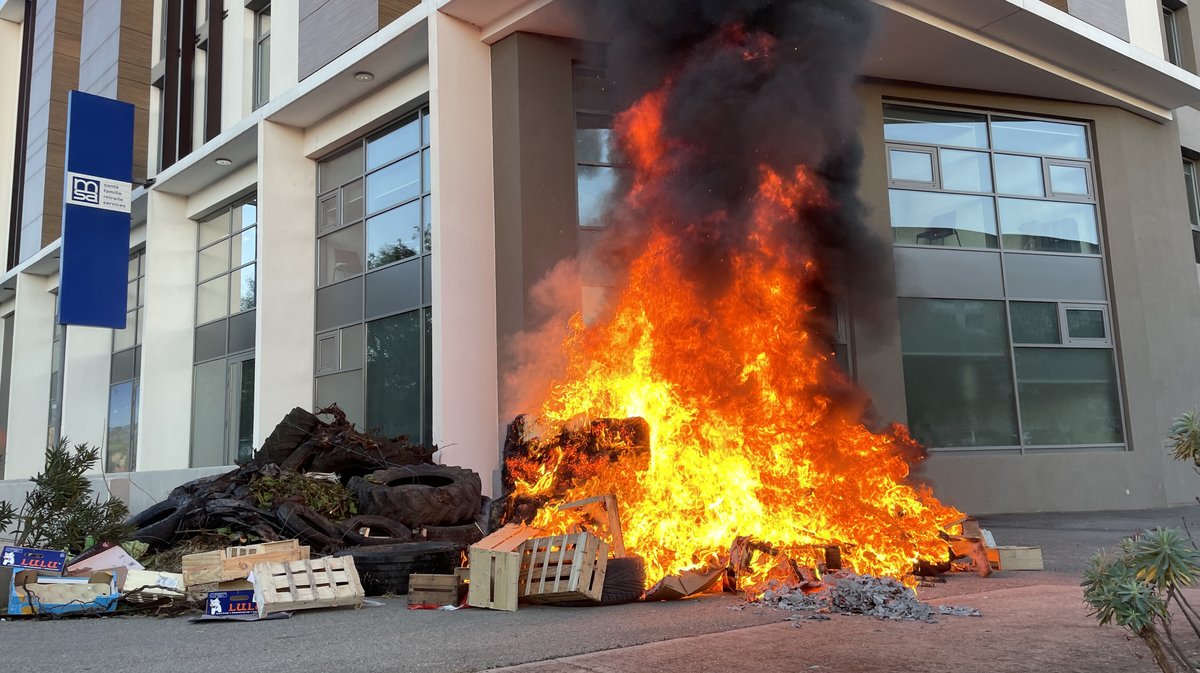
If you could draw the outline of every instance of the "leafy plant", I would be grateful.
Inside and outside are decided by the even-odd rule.
[[[250,483],[250,490],[260,508],[272,510],[285,502],[294,502],[302,504],[335,521],[340,521],[357,514],[357,503],[352,493],[338,482],[319,479],[293,472],[282,472],[277,476],[263,476]]]
[[[1192,461],[1194,469],[1200,472],[1200,415],[1195,410],[1182,414],[1172,422],[1171,433],[1168,437],[1174,459]]]
[[[0,500],[0,535],[4,534],[9,528],[16,517],[16,510],[9,502]]]
[[[76,445],[73,451],[68,448],[67,439],[46,447],[44,470],[32,479],[35,488],[27,494],[25,504],[16,518],[18,530],[17,541],[18,545],[60,549],[75,553],[85,548],[89,536],[95,540],[121,543],[134,531],[124,523],[129,514],[127,506],[113,495],[101,502],[99,495],[93,495],[90,481],[84,476],[99,460],[99,448],[85,444]]]
[[[1144,531],[1137,536],[1123,540],[1119,552],[1102,551],[1093,556],[1083,576],[1084,599],[1101,625],[1113,624],[1127,629],[1140,638],[1152,652],[1156,662],[1164,673],[1197,670],[1176,642],[1172,631],[1169,605],[1173,600],[1196,633],[1200,637],[1200,619],[1178,589],[1193,583],[1200,575],[1200,553],[1186,541],[1180,530],[1159,528]]]

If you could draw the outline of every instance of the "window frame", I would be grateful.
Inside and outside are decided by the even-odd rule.
[[[1178,67],[1183,67],[1182,52],[1182,44],[1180,40],[1178,15],[1177,17],[1177,7],[1169,6],[1165,1],[1161,6],[1163,17],[1164,57],[1169,63]]]
[[[270,101],[270,69],[263,67],[263,56],[265,50],[269,62],[270,48],[271,28],[263,29],[263,18],[271,16],[271,3],[267,2],[263,6],[253,10],[253,31],[254,29],[252,84],[252,110],[256,110]],[[264,42],[267,42],[266,46],[264,50]]]

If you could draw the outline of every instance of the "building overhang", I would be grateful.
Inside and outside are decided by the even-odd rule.
[[[375,94],[428,60],[428,28],[426,7],[422,5],[411,10],[200,147],[156,176],[151,190],[178,195],[190,195],[255,162],[258,154],[258,130],[260,122],[265,120],[299,128],[307,128],[357,101]],[[355,74],[368,71],[374,77],[369,81],[360,81]],[[218,164],[217,159],[229,160]]]
[[[873,0],[881,7],[879,32],[864,64],[864,77],[920,83],[930,85],[1117,106],[1158,121],[1171,120],[1173,110],[1200,102],[1200,78],[1040,0]],[[517,31],[581,39],[605,40],[592,26],[579,25],[576,9],[587,0],[438,0],[438,10],[480,27],[482,41],[491,44]]]
[[[20,24],[24,19],[24,14],[25,4],[24,0],[0,0],[0,19]]]

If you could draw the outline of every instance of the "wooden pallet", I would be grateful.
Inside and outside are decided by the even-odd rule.
[[[518,596],[533,602],[553,602],[583,600],[587,599],[598,601],[601,597],[605,573],[608,561],[609,545],[599,538],[586,532],[530,539],[523,545],[518,586]]]
[[[516,611],[519,599],[518,588],[523,546],[526,541],[542,534],[539,529],[513,524],[509,524],[470,547],[469,555],[469,575],[468,604],[473,607],[512,611]]]
[[[561,511],[573,509],[578,509],[597,504],[602,505],[610,537],[612,553],[615,558],[621,558],[627,556],[623,540],[623,534],[619,516],[619,510],[616,496],[612,494],[606,494],[591,497],[576,501],[559,505],[557,509]]]
[[[261,617],[277,612],[329,607],[351,606],[361,607],[365,594],[351,556],[336,558],[332,557],[276,563],[259,563],[254,568],[255,600]]]
[[[310,548],[294,540],[290,540],[227,548],[221,550],[185,555],[182,560],[182,569],[185,585],[190,588],[194,586],[245,579],[257,563],[275,563],[287,561],[305,560],[310,558]]]

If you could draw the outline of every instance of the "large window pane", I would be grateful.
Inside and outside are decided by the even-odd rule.
[[[1068,445],[1115,444],[1123,441],[1122,424],[1118,399],[1115,369],[1112,349],[1094,349],[1064,348],[1054,349],[1020,348],[1015,350],[1017,378],[1025,443],[1029,445]]]
[[[1019,443],[1003,302],[996,301],[900,299],[901,334],[909,427],[917,440],[934,448],[1012,446]]]
[[[242,232],[233,236],[231,246],[232,262],[231,267],[235,267],[255,261],[256,257],[256,227],[250,227]]]
[[[894,149],[889,149],[889,161],[892,179],[895,180],[933,183],[933,170],[932,157],[931,153]]]
[[[199,246],[205,246],[228,235],[230,231],[230,216],[228,212],[222,212],[222,213],[209,219],[199,223]],[[133,267],[137,264],[131,260],[131,278],[137,273]]]
[[[996,192],[1003,194],[1038,196],[1045,196],[1041,159],[1034,157],[1018,156],[998,154],[995,157],[996,183]]]
[[[134,400],[134,382],[128,381],[110,387],[110,396],[108,410],[108,428],[105,472],[128,472],[132,466],[132,456]]]
[[[387,436],[405,435],[418,442],[421,436],[421,404],[423,393],[421,374],[423,355],[421,351],[421,334],[424,329],[420,311],[411,311],[400,315],[371,322],[367,326],[367,427],[378,429]]]
[[[618,170],[610,167],[577,166],[578,214],[579,225],[585,227],[599,227],[604,225],[603,217],[616,190],[618,182]]]
[[[1049,156],[1070,157],[1084,159],[1088,158],[1087,137],[1085,129],[1082,125],[1045,121],[995,117],[992,126],[993,145],[995,149]]]
[[[414,201],[367,220],[367,254],[368,268],[374,268],[415,256],[421,253],[421,201]]]
[[[899,243],[943,246],[993,248],[997,247],[994,198],[988,197],[893,189],[889,194],[894,240]]]
[[[578,162],[600,164],[611,164],[617,162],[613,145],[614,131],[610,128],[579,128],[576,132],[576,157]]]
[[[992,179],[989,153],[952,150],[940,150],[942,182],[942,187],[949,190],[979,192],[992,192]]]
[[[429,254],[432,250],[432,233],[432,201],[430,196],[425,196],[422,200],[423,224],[423,234],[424,252]]]
[[[318,193],[324,194],[332,189],[339,187],[363,175],[363,150],[361,145],[356,144],[354,148],[335,157],[322,162],[319,167],[319,184]]]
[[[206,279],[228,271],[230,254],[229,240],[226,239],[199,252],[198,269],[198,279]]]
[[[424,428],[422,436],[422,443],[429,446],[433,445],[432,432],[433,423],[432,418],[433,399],[432,390],[432,352],[433,334],[432,307],[423,309],[425,326],[424,369],[425,376],[424,397],[425,401],[424,420]]]
[[[250,264],[231,274],[230,279],[230,312],[235,313],[252,309],[256,306],[256,264]]]
[[[191,459],[191,467],[205,467],[225,464],[224,450],[226,431],[226,361],[222,359],[194,366],[193,387],[193,417]]]
[[[257,223],[257,207],[255,202],[243,204],[232,209],[231,216],[232,228],[231,230],[235,232],[248,227],[253,226]]]
[[[1185,160],[1183,163],[1185,178],[1185,187],[1188,201],[1190,222],[1194,226],[1200,226],[1200,194],[1198,194],[1196,170],[1194,161]]]
[[[335,403],[346,413],[347,419],[360,427],[364,427],[363,398],[363,374],[361,370],[320,377],[316,379],[316,406],[325,407]]]
[[[884,109],[885,136],[886,140],[982,148],[988,148],[986,119],[984,115],[937,110],[886,105]]]
[[[413,152],[420,148],[421,144],[419,120],[415,114],[407,119],[401,126],[367,143],[367,171],[372,170]]]
[[[137,310],[127,311],[126,326],[124,329],[114,330],[113,352],[117,352],[131,347],[136,344],[137,319]]]
[[[235,454],[234,458],[238,461],[248,460],[253,455],[254,390],[255,361],[253,359],[230,364],[230,383],[235,417],[231,419],[234,430]]]
[[[350,223],[356,221],[362,218],[364,213],[364,203],[363,180],[360,179],[350,183],[342,189],[342,194],[343,222]]]
[[[197,325],[202,324],[228,315],[229,287],[229,276],[225,275],[199,285],[197,289]]]
[[[363,272],[362,252],[363,248],[363,225],[360,223],[323,237],[318,242],[318,285],[323,286],[353,277]]]
[[[1019,344],[1061,344],[1060,329],[1057,304],[1045,302],[1010,302],[1010,311],[1013,341]]]
[[[418,154],[409,157],[369,175],[367,179],[367,213],[374,213],[416,197],[421,194],[421,160]]]
[[[1087,203],[1073,203],[1001,198],[999,202],[1000,220],[1003,244],[1006,249],[1016,250],[1100,254],[1095,206]]]

